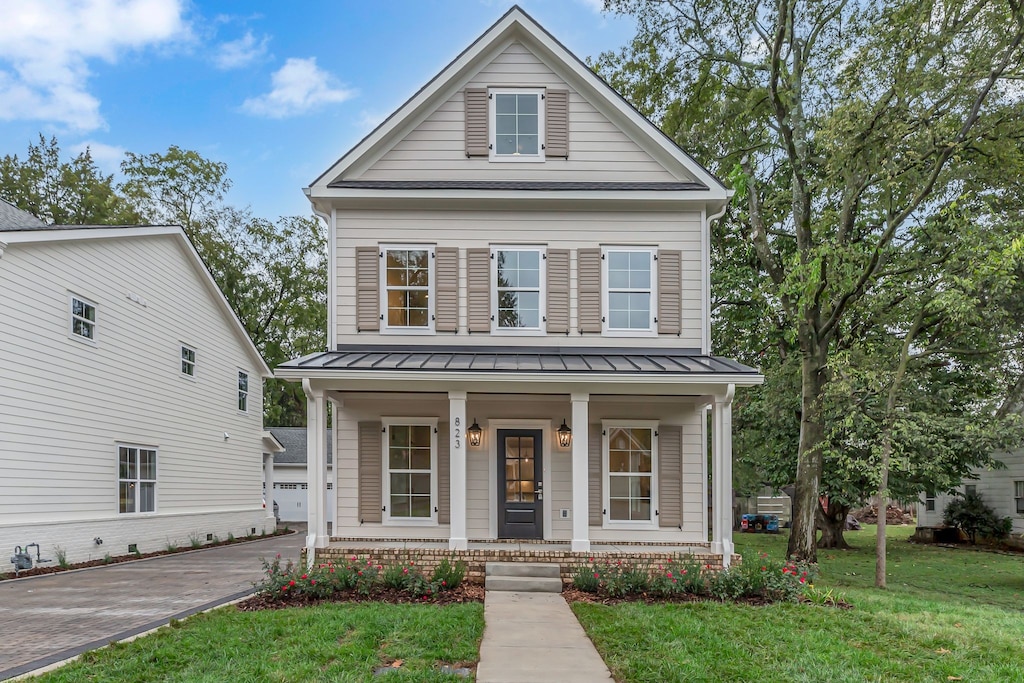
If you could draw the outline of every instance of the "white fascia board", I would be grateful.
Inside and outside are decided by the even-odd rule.
[[[264,430],[262,433],[263,447],[263,453],[278,453],[283,452],[286,450],[283,444],[268,430]]]
[[[616,191],[574,190],[570,191],[540,190],[469,190],[435,189],[393,190],[354,188],[331,188],[323,187],[312,190],[311,200],[321,199],[328,200],[408,199],[413,200],[508,200],[518,202],[527,202],[532,200],[555,201],[584,201],[589,202],[612,201],[633,201],[647,203],[663,203],[720,204],[729,200],[726,191],[703,190],[673,191]]]
[[[759,374],[726,373],[710,375],[703,374],[683,375],[664,373],[639,376],[630,374],[600,373],[527,373],[521,372],[491,373],[487,372],[415,371],[315,370],[311,371],[300,368],[278,367],[274,376],[281,379],[297,380],[304,379],[315,380],[402,382],[412,386],[419,382],[482,383],[498,385],[514,383],[529,383],[550,385],[607,384],[638,384],[662,386],[677,385],[732,385],[745,387],[763,384],[764,376]]]
[[[104,239],[117,239],[162,236],[175,237],[182,248],[188,255],[196,271],[207,286],[208,290],[256,364],[257,372],[262,378],[272,378],[273,374],[237,316],[226,299],[203,260],[180,226],[151,226],[77,229],[52,229],[0,232],[1,237],[10,244],[35,244]]]

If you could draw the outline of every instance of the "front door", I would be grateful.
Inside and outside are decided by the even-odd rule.
[[[542,456],[543,432],[539,430],[497,430],[498,449],[498,516],[499,538],[541,539],[543,535],[542,506],[543,487],[542,476]]]

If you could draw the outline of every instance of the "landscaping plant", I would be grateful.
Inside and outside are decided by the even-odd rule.
[[[973,492],[956,498],[948,504],[944,511],[943,518],[944,524],[958,528],[969,536],[972,544],[977,542],[977,536],[998,540],[1007,537],[1012,530],[1012,521],[1010,517],[1000,517],[996,514],[995,510],[987,505],[980,494]]]

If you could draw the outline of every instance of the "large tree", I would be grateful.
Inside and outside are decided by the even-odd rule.
[[[610,0],[610,8],[636,16],[638,36],[623,52],[601,58],[598,68],[646,114],[660,119],[667,132],[735,185],[738,197],[726,229],[738,232],[742,255],[751,266],[750,296],[742,302],[773,330],[755,333],[756,341],[800,368],[794,516],[789,553],[806,560],[816,559],[816,525],[829,429],[826,412],[833,356],[865,321],[855,319],[858,308],[918,246],[907,226],[952,207],[960,195],[964,176],[976,167],[990,169],[992,145],[1020,143],[1008,121],[1020,120],[1021,104],[1012,80],[1022,75],[1024,13],[1018,0],[891,0],[873,3],[803,0]]]

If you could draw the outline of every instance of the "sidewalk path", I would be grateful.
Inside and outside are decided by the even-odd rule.
[[[588,683],[612,680],[608,669],[562,596],[552,593],[527,593],[488,591],[485,598],[485,629],[477,672],[477,683]]]
[[[0,582],[0,623],[5,625],[0,643],[0,680],[10,678],[137,634],[167,623],[172,618],[181,618],[243,596],[253,591],[253,583],[262,577],[261,557],[271,558],[278,553],[296,560],[305,537],[301,532],[263,540],[89,569]]]

